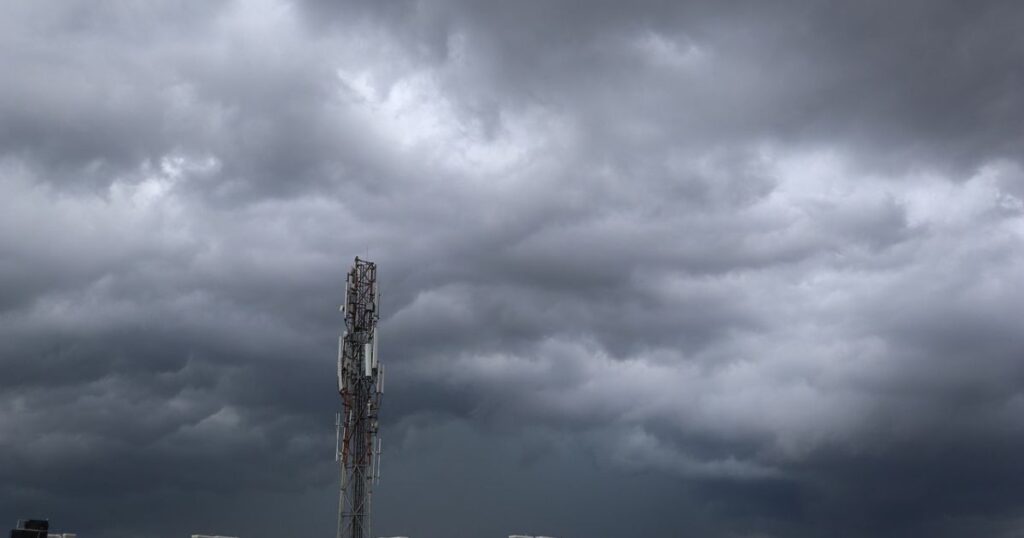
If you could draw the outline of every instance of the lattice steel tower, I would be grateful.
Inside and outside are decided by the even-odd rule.
[[[341,480],[338,514],[337,538],[370,538],[370,514],[372,485],[379,481],[381,445],[379,435],[378,418],[383,386],[383,369],[378,362],[376,328],[379,317],[379,293],[376,264],[357,257],[347,276],[345,302],[341,308],[345,316],[345,330],[339,340],[338,367],[338,388],[344,409],[336,418],[337,434],[336,459],[339,463]]]

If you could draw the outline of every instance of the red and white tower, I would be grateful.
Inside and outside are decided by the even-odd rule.
[[[378,418],[383,386],[383,369],[378,360],[376,328],[379,317],[379,293],[376,264],[357,257],[347,276],[345,301],[341,308],[345,317],[345,329],[339,340],[338,363],[337,367],[338,387],[343,409],[336,419],[337,431],[336,459],[339,463],[341,478],[337,538],[370,538],[370,514],[372,485],[379,480],[381,447]]]

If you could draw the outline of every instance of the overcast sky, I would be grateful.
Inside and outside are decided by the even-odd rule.
[[[0,11],[0,526],[34,515],[85,538],[173,538],[201,532],[255,538],[334,535],[338,474],[333,460],[336,350],[345,272],[356,255],[376,261],[384,283],[380,352],[388,369],[383,406],[383,479],[374,496],[374,534],[434,538],[485,538],[520,533],[576,538],[1022,537],[1024,529],[1024,5],[1014,1],[786,2],[576,1],[6,1]]]

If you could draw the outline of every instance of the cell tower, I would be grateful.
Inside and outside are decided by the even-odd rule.
[[[341,477],[338,516],[337,538],[370,538],[370,514],[372,486],[380,477],[381,442],[379,437],[378,417],[383,387],[383,369],[378,360],[376,326],[379,319],[379,293],[376,264],[357,257],[347,276],[345,301],[341,308],[345,316],[345,330],[339,341],[338,366],[338,388],[343,406],[342,412],[336,418],[337,434],[336,459],[339,463]]]

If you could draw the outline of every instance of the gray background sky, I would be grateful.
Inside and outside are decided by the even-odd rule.
[[[1024,9],[1019,2],[871,2],[477,1],[311,2],[11,1],[0,6],[0,524],[39,514],[79,536],[172,538],[200,531],[260,538],[334,533],[334,363],[344,271],[356,254],[378,261],[384,286],[381,353],[389,368],[384,406],[384,478],[375,498],[376,531],[423,538],[500,536],[520,532],[573,537],[1024,537]]]

